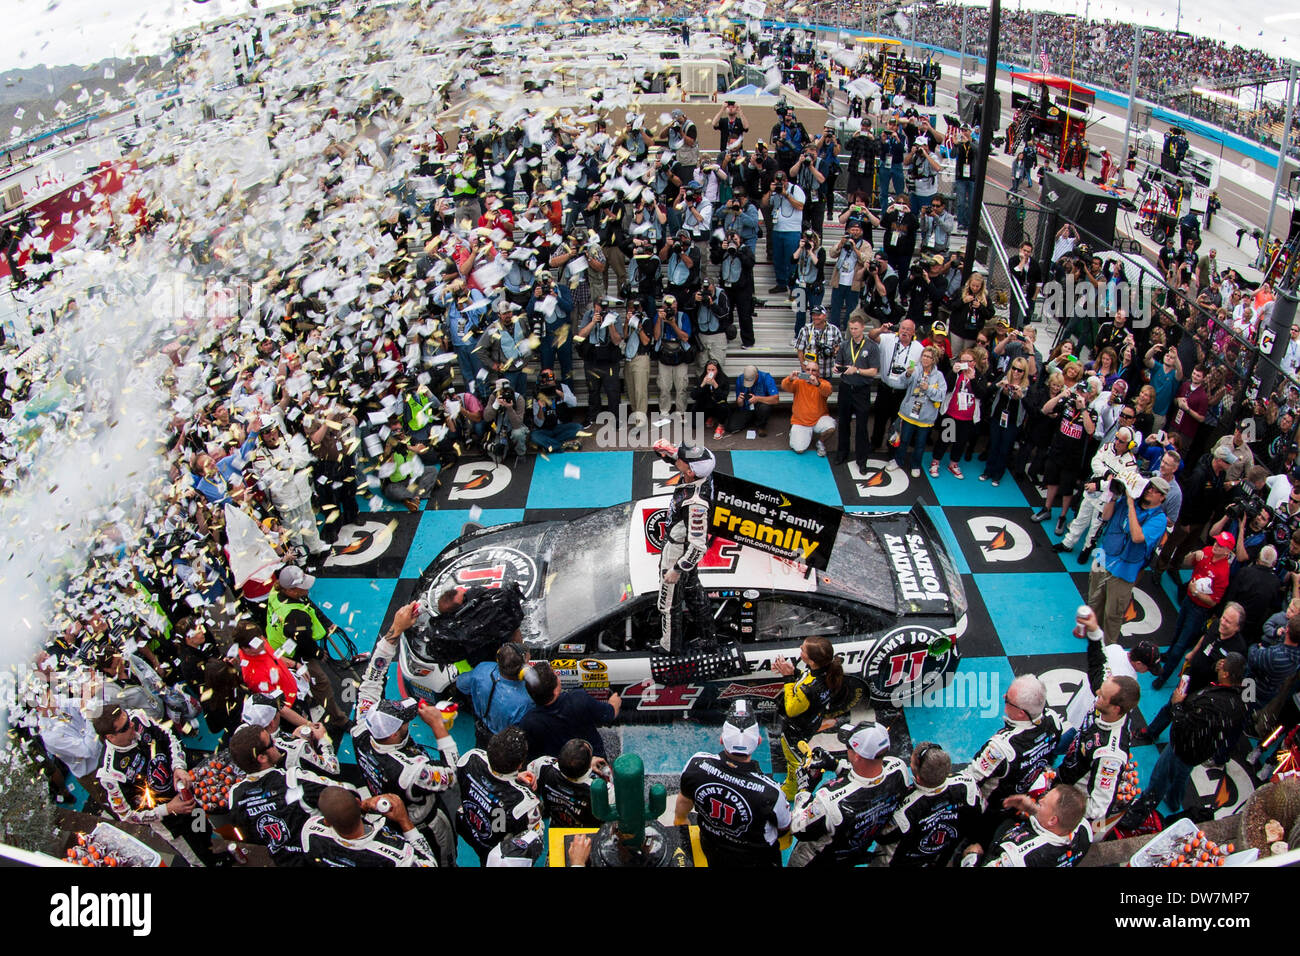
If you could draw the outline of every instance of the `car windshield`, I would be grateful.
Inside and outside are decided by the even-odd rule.
[[[897,612],[896,594],[890,562],[878,537],[867,522],[851,514],[846,514],[842,521],[832,550],[828,568],[823,574],[823,580],[829,588],[891,613]]]
[[[632,505],[630,503],[597,511],[568,523],[559,525],[550,535],[546,544],[545,637],[552,641],[563,638],[614,609],[623,598],[629,581],[627,536]]]

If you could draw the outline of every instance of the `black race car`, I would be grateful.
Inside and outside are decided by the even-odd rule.
[[[771,667],[776,657],[797,658],[804,637],[830,637],[860,691],[895,706],[914,698],[956,668],[966,606],[962,581],[934,525],[919,504],[907,513],[844,514],[824,572],[718,537],[698,567],[715,612],[715,629],[724,649],[715,654],[663,655],[656,647],[661,629],[656,604],[659,560],[669,495],[599,509],[575,520],[468,529],[437,556],[424,573],[416,594],[424,605],[426,626],[411,629],[400,644],[398,676],[402,693],[432,699],[454,682],[458,670],[433,646],[438,595],[455,588],[517,586],[523,597],[522,635],[535,660],[549,660],[566,687],[580,687],[599,697],[618,692],[625,697],[624,717],[721,710],[735,697],[776,700],[783,680]]]

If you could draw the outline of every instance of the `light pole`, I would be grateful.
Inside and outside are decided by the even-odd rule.
[[[1293,61],[1290,65],[1290,69],[1287,90],[1287,106],[1282,137],[1270,204],[1261,245],[1261,259],[1262,251],[1269,241],[1280,190],[1284,175],[1288,151],[1288,146],[1294,118],[1296,95],[1297,72],[1298,64]],[[1267,268],[1267,263],[1262,267]]]
[[[964,75],[966,67],[966,56],[968,13],[969,7],[963,7],[961,30],[959,75],[959,90],[964,82]]]
[[[994,98],[999,95],[996,87],[1000,16],[1000,0],[991,0],[989,8],[989,28],[987,44],[985,77],[978,153],[976,161],[971,211],[971,221],[968,233],[962,274],[964,282],[969,277],[973,269],[980,228],[984,188],[992,146]]]
[[[1128,150],[1135,109],[1135,101],[1137,88],[1138,60],[1140,54],[1141,26],[1134,25],[1134,40],[1131,67],[1130,83],[1124,140],[1120,158],[1121,167],[1120,182],[1123,183],[1123,170],[1127,169]]]

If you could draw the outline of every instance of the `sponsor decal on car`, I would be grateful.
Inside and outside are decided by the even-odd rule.
[[[777,699],[782,693],[785,685],[783,680],[779,682],[757,683],[730,683],[718,693],[718,701],[740,698],[757,697],[767,699]]]
[[[622,699],[636,700],[638,711],[690,711],[697,703],[705,688],[703,684],[692,683],[667,686],[651,680],[644,680],[625,688],[621,695]]]
[[[947,596],[943,589],[942,580],[923,536],[914,532],[903,535],[884,532],[881,536],[888,552],[904,601],[947,601]]]
[[[464,553],[444,569],[432,590],[435,595],[450,587],[462,590],[474,586],[498,588],[514,583],[518,584],[525,597],[531,596],[538,586],[538,575],[536,565],[532,558],[516,548],[499,545],[491,545]]]
[[[915,696],[924,683],[926,674],[940,674],[948,667],[953,650],[950,638],[936,629],[921,625],[903,626],[886,635],[866,656],[862,670],[863,677],[878,696],[900,701]]]

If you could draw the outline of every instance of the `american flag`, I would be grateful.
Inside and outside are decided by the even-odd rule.
[[[1042,70],[1045,74],[1050,71],[1050,62],[1048,54],[1044,51],[1039,51],[1039,58]]]

